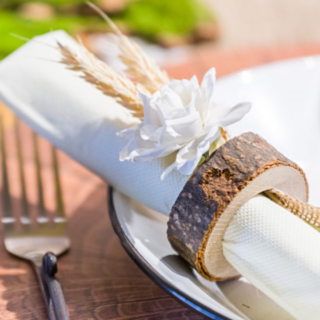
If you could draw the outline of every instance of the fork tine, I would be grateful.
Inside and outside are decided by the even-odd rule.
[[[29,218],[29,209],[28,205],[27,196],[26,185],[25,180],[24,163],[22,150],[21,139],[20,126],[19,122],[17,118],[15,118],[15,132],[16,144],[18,156],[19,176],[21,189],[22,213],[22,219],[25,218]]]
[[[9,186],[9,182],[7,166],[7,157],[6,153],[5,136],[2,117],[0,117],[0,137],[1,147],[2,169],[2,184],[3,192],[2,197],[3,217],[6,218],[12,218],[11,202]]]
[[[65,216],[63,200],[62,193],[60,178],[59,171],[59,164],[57,156],[57,151],[52,145],[52,154],[53,170],[54,182],[55,186],[56,206],[56,216],[60,218],[64,218]]]
[[[33,143],[34,157],[36,172],[36,177],[38,193],[38,206],[39,214],[38,212],[39,217],[43,218],[46,217],[46,212],[44,202],[43,190],[43,186],[41,172],[41,166],[39,153],[38,140],[38,136],[34,132],[32,133],[33,137]]]

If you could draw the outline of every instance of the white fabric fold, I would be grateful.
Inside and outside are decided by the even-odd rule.
[[[59,31],[35,39],[26,44],[20,49],[0,63],[0,99],[34,130],[82,164],[93,171],[121,192],[138,201],[160,212],[168,214],[178,195],[189,177],[173,171],[165,180],[161,181],[160,176],[170,162],[166,164],[167,159],[160,159],[142,163],[119,162],[119,155],[125,144],[125,140],[115,134],[138,123],[125,109],[80,78],[79,74],[69,71],[60,62],[60,53],[55,49],[56,39],[73,47],[77,45],[66,33]],[[320,246],[319,234],[290,213],[264,198],[257,198],[250,201],[240,209],[228,228],[224,240],[224,252],[228,260],[238,271],[292,314],[298,319],[316,320],[320,310],[320,259],[317,251]]]

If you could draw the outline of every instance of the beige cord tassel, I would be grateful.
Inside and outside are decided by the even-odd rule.
[[[320,232],[320,208],[315,207],[309,204],[302,202],[287,195],[279,191],[275,190],[269,190],[263,193],[276,203],[289,211],[300,218],[308,224],[313,227]]]

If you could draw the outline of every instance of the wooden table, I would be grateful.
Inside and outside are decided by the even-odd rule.
[[[123,249],[112,229],[108,216],[106,184],[98,178],[65,155],[60,152],[59,157],[60,161],[66,211],[69,219],[69,233],[72,244],[71,250],[59,260],[59,271],[57,276],[62,285],[71,320],[92,319],[152,319],[156,320],[167,319],[188,319],[201,320],[203,316],[185,306],[155,284],[132,262]],[[46,314],[37,280],[28,264],[9,255],[0,240],[0,320],[46,320]],[[169,69],[170,74],[178,78],[189,77],[196,73],[200,78],[206,70],[215,65],[220,76],[244,68],[275,60],[311,54],[320,53],[320,46],[312,45],[289,48],[256,49],[234,52],[220,52],[211,47],[194,49],[194,56],[184,65]],[[11,170],[14,174],[16,164],[16,153],[13,146],[12,118],[7,111],[2,110],[5,119]],[[24,127],[24,149],[26,154],[29,179],[32,179],[32,158],[30,132]],[[50,160],[46,143],[41,140],[41,152],[45,179],[50,179]],[[19,188],[16,177],[12,175],[12,190],[17,210],[19,203]],[[48,183],[46,198],[48,206],[53,210],[52,189]],[[36,204],[36,196],[31,185],[28,189],[31,203]]]

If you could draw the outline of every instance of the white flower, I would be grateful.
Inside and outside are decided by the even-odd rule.
[[[190,175],[197,166],[203,154],[209,150],[210,146],[220,135],[219,127],[225,127],[241,119],[251,108],[251,103],[240,103],[233,107],[227,107],[214,101],[215,69],[213,68],[206,73],[200,86],[195,76],[188,80],[173,80],[151,96],[147,96],[140,93],[144,108],[144,121],[133,127],[122,131],[118,134],[127,139],[128,143],[120,153],[120,161],[126,160],[138,162],[143,162],[166,156],[177,151],[175,162],[168,167],[162,175],[162,180],[173,168],[186,175]]]

